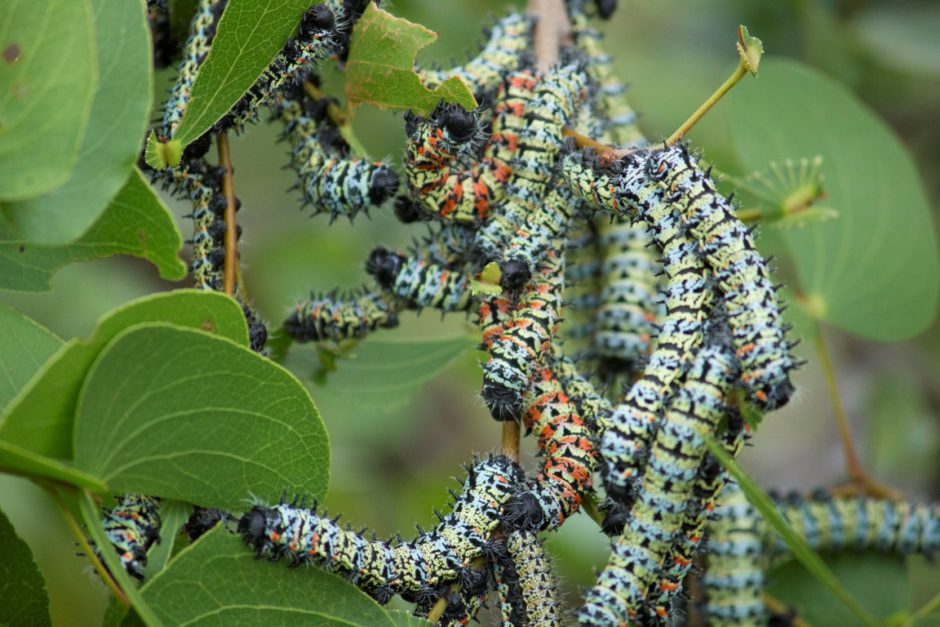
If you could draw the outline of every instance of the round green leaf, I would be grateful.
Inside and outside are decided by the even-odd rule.
[[[134,0],[90,0],[94,16],[100,76],[83,141],[78,153],[77,161],[68,181],[48,194],[5,207],[7,218],[21,238],[37,242],[62,244],[76,239],[91,226],[126,182],[139,153],[141,139],[149,121],[152,65],[147,22],[142,2]]]
[[[186,276],[187,266],[177,257],[182,245],[182,237],[173,216],[136,167],[131,171],[125,185],[111,201],[105,211],[85,234],[77,241],[63,245],[45,244],[9,239],[0,235],[0,289],[34,292],[51,290],[50,281],[53,274],[67,264],[121,254],[147,259],[155,265],[163,279],[178,280]]]
[[[3,4],[3,18],[0,22],[0,200],[20,200],[48,192],[65,183],[72,169],[85,131],[98,76],[92,13],[90,0],[6,0]]]
[[[3,408],[40,368],[47,358],[55,352],[64,343],[55,334],[31,319],[12,309],[0,304],[0,337],[5,338],[0,344],[0,408]]]
[[[781,233],[793,257],[803,295],[819,318],[859,335],[880,341],[901,341],[926,329],[935,318],[938,298],[938,262],[936,238],[926,196],[910,156],[888,127],[843,87],[810,68],[789,60],[765,58],[760,79],[742,84],[732,96],[732,128],[739,159],[746,168],[763,167],[767,162],[820,154],[823,158],[827,203],[840,213],[835,220]]]
[[[828,558],[826,562],[839,581],[867,610],[880,619],[885,619],[899,611],[908,609],[910,598],[910,587],[903,560],[893,557],[878,555],[855,555],[847,554]],[[815,627],[836,627],[857,624],[857,618],[843,606],[832,602],[831,597],[820,592],[820,585],[799,563],[791,562],[771,571],[768,580],[768,593],[797,609],[799,617]]]
[[[220,528],[216,528],[176,556],[167,568],[145,583],[140,592],[152,612],[166,625],[335,625],[394,626],[385,611],[362,591],[340,578],[315,567],[295,569],[289,569],[286,564],[257,560],[242,540]]]
[[[16,535],[15,529],[5,515],[0,511],[0,554],[3,558],[0,562],[0,624],[27,627],[39,627],[51,624],[48,606],[49,602],[43,579],[34,561],[28,545]]]
[[[468,336],[458,336],[444,339],[406,342],[370,338],[354,348],[350,355],[336,361],[336,369],[311,386],[322,414],[330,424],[354,437],[356,431],[367,429],[388,430],[390,436],[398,428],[395,421],[385,419],[408,406],[426,383],[434,378],[472,348],[474,341]],[[310,352],[294,350],[286,363],[295,372],[309,371],[312,359]]]
[[[328,437],[313,401],[302,385],[288,371],[233,341],[193,330],[162,324],[145,324],[123,331],[103,350],[89,372],[80,395],[75,422],[75,466],[103,479],[115,490],[139,492],[235,511],[242,510],[253,497],[275,502],[284,492],[322,499],[327,489],[329,466]]]
[[[98,354],[116,335],[128,327],[142,323],[163,321],[213,332],[247,346],[248,340],[247,328],[241,308],[236,302],[222,294],[192,290],[182,290],[174,292],[163,293],[136,300],[110,312],[100,320],[93,334],[86,340],[73,339],[59,349],[57,353],[45,363],[40,373],[22,388],[0,417],[0,437],[23,448],[47,456],[67,459],[71,457],[73,417],[81,385]]]

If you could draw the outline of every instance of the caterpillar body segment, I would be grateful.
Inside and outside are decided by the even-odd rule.
[[[394,545],[376,540],[370,540],[307,507],[304,503],[282,503],[273,507],[255,506],[239,520],[238,531],[258,555],[274,560],[285,558],[293,565],[310,562],[343,575],[383,604],[396,594],[427,608],[440,596],[447,584],[458,581],[469,595],[485,593],[486,575],[471,567],[472,561],[484,556],[490,541],[490,536],[499,524],[501,507],[521,479],[521,469],[506,458],[499,456],[477,462],[469,468],[463,491],[457,496],[453,507],[436,528],[419,536],[415,540]]]
[[[526,410],[523,421],[528,433],[535,432],[544,461],[539,474],[519,493],[508,502],[505,508],[505,517],[510,526],[531,531],[552,530],[557,528],[580,507],[582,496],[592,490],[592,478],[596,461],[591,430],[579,414],[577,408],[565,392],[551,367],[542,367],[535,372],[526,397]]]
[[[478,55],[464,65],[445,70],[419,70],[420,79],[428,88],[433,89],[451,77],[458,77],[478,93],[495,90],[507,75],[528,65],[531,47],[531,40],[534,21],[531,16],[513,13],[495,23],[490,30],[488,40]]]
[[[793,390],[788,373],[797,366],[790,354],[774,286],[766,263],[757,250],[751,233],[738,219],[731,204],[717,192],[713,183],[684,145],[680,144],[670,148],[650,151],[643,165],[649,178],[659,182],[670,195],[670,201],[677,205],[684,225],[700,245],[702,254],[714,276],[717,288],[723,295],[734,340],[736,355],[742,364],[741,382],[749,392],[751,400],[764,411],[776,409],[786,404]],[[627,192],[630,182],[636,183],[636,177],[622,177]]]
[[[154,543],[159,541],[159,533],[161,522],[159,510],[161,499],[134,493],[128,493],[119,497],[115,506],[108,511],[102,523],[106,536],[120,559],[122,565],[129,575],[140,581],[144,579],[148,551]]]
[[[494,562],[494,575],[499,596],[503,627],[542,626],[552,627],[563,624],[561,607],[557,597],[557,583],[549,560],[537,535],[528,532],[514,531],[507,536]]]
[[[398,325],[397,306],[386,297],[373,291],[362,290],[343,293],[335,291],[326,294],[312,295],[310,299],[297,303],[291,316],[285,321],[283,326],[286,333],[299,342],[340,342],[359,339],[380,328],[393,328]]]
[[[182,49],[182,59],[178,67],[177,79],[165,104],[161,133],[164,138],[169,139],[173,137],[188,107],[193,84],[201,66],[208,54],[220,19],[227,4],[227,0],[198,0],[195,12],[190,25],[189,36]]]
[[[561,248],[554,248],[546,253],[534,278],[523,291],[509,321],[504,324],[498,336],[489,345],[490,358],[484,366],[484,382],[482,395],[494,418],[498,420],[517,420],[521,418],[524,407],[524,396],[531,374],[549,350],[559,322],[564,273],[564,261]]]
[[[292,95],[283,97],[274,109],[274,117],[284,124],[284,138],[293,145],[291,156],[291,168],[297,173],[297,186],[301,191],[307,204],[313,208],[314,214],[327,213],[332,221],[342,214],[352,220],[361,212],[367,213],[370,207],[379,206],[396,194],[399,183],[397,174],[385,162],[373,162],[349,157],[349,148],[327,117],[327,107],[324,101],[309,101],[298,88]]]
[[[719,343],[700,350],[680,387],[666,409],[666,415],[651,445],[647,463],[639,483],[637,496],[627,516],[622,534],[614,546],[609,562],[588,595],[578,617],[581,623],[595,625],[608,624],[611,617],[627,617],[630,621],[645,624],[663,622],[668,618],[668,606],[660,600],[659,608],[650,607],[649,591],[661,582],[670,552],[687,516],[703,516],[704,512],[686,511],[706,451],[704,439],[713,435],[727,410],[725,398],[737,375],[732,352]]]
[[[367,270],[390,295],[409,309],[421,309],[428,307],[447,312],[468,311],[474,303],[471,294],[468,275],[458,270],[452,270],[443,265],[428,262],[417,256],[407,257],[380,247],[373,250],[366,264]]]

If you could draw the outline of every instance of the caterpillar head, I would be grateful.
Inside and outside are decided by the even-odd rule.
[[[450,140],[457,144],[463,144],[473,141],[478,135],[480,131],[479,116],[473,111],[469,111],[458,105],[441,102],[432,114],[431,119],[434,124],[445,131]]]
[[[260,506],[255,506],[238,521],[237,530],[246,543],[254,547],[258,555],[260,555],[268,541],[267,530],[269,526],[273,522],[278,518],[277,514],[273,510]]]
[[[489,409],[492,416],[495,420],[503,422],[520,420],[524,409],[524,402],[521,394],[517,391],[504,386],[498,383],[488,382],[483,386],[482,396]]]
[[[420,204],[408,196],[398,196],[395,201],[394,206],[394,212],[399,221],[406,224],[421,221],[424,217]]]
[[[613,14],[617,7],[617,0],[595,0],[595,4],[597,8],[599,17],[605,20],[609,19]]]
[[[335,25],[335,18],[333,12],[324,4],[318,4],[310,9],[302,16],[298,37],[306,37],[318,31],[327,31],[333,29]]]
[[[398,254],[388,250],[383,247],[377,247],[370,254],[366,262],[366,272],[375,278],[379,285],[387,289],[392,287],[406,259],[403,255]]]
[[[540,530],[544,524],[544,513],[535,496],[530,492],[523,492],[513,496],[503,507],[503,521],[513,529],[536,531]]]
[[[399,179],[396,172],[383,164],[374,170],[372,175],[368,194],[370,201],[373,205],[380,205],[393,196],[397,192],[399,185]]]
[[[500,269],[501,273],[500,284],[503,289],[508,291],[515,292],[519,290],[527,284],[531,277],[531,270],[528,263],[525,260],[517,258],[512,258],[500,262]]]

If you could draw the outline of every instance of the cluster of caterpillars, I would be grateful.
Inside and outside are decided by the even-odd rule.
[[[342,574],[383,604],[396,594],[414,603],[419,617],[446,600],[441,624],[466,624],[494,592],[504,625],[551,625],[563,622],[555,581],[538,534],[559,528],[596,490],[593,477],[600,475],[606,497],[604,531],[613,537],[611,557],[578,611],[576,620],[587,625],[672,624],[693,605],[710,624],[758,624],[769,619],[762,597],[764,571],[788,554],[704,446],[711,437],[734,456],[748,437],[740,409],[744,402],[766,413],[786,404],[793,391],[789,376],[796,365],[766,261],[698,158],[685,144],[649,145],[640,132],[591,19],[610,17],[616,2],[567,1],[574,37],[555,68],[539,72],[531,57],[534,19],[514,12],[495,23],[481,52],[464,65],[444,70],[416,70],[429,87],[457,75],[471,86],[481,106],[473,111],[442,102],[428,117],[406,115],[404,172],[355,157],[329,114],[332,101],[318,90],[315,67],[326,59],[344,60],[352,27],[369,0],[328,0],[306,13],[297,33],[254,86],[212,130],[236,130],[268,114],[283,126],[298,189],[315,214],[353,218],[395,197],[394,212],[405,223],[423,222],[427,232],[408,252],[375,248],[364,263],[374,285],[358,290],[334,290],[299,303],[282,326],[297,342],[340,343],[397,325],[400,312],[427,308],[476,315],[484,352],[482,396],[496,421],[519,421],[536,437],[542,465],[529,477],[514,461],[495,455],[471,463],[463,489],[435,528],[410,540],[382,541],[342,526],[302,500],[253,507],[233,525],[259,556],[317,565]],[[782,514],[819,550],[879,550],[898,554],[935,553],[940,547],[940,510],[932,507],[820,494],[777,502]],[[220,170],[204,160],[209,138],[190,147],[179,166],[153,175],[194,204],[193,275],[200,288],[220,290],[226,228]],[[127,494],[104,523],[128,571],[140,579],[159,524],[158,500]],[[212,42],[225,0],[200,0],[159,132],[171,139],[185,110],[192,82]],[[688,598],[684,583],[703,554],[702,599]],[[226,516],[200,509],[189,524],[192,536]],[[568,130],[618,149],[601,154],[575,146]],[[473,281],[495,264],[500,273],[494,290],[474,291]],[[151,26],[162,34],[161,2],[150,2]],[[253,346],[262,351],[266,328],[254,317]],[[562,326],[566,314],[581,324]],[[159,62],[175,54],[162,49]]]

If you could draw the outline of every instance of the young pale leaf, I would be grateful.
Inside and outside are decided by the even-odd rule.
[[[780,233],[791,253],[805,300],[818,304],[816,311],[823,320],[864,337],[884,341],[899,341],[916,335],[929,326],[936,316],[940,281],[936,237],[927,198],[910,155],[884,123],[840,85],[812,69],[792,61],[770,58],[764,60],[760,80],[741,85],[731,96],[734,141],[741,163],[748,169],[797,155],[821,155],[825,166],[826,205],[839,211],[838,219]]]
[[[817,581],[827,588],[852,614],[864,624],[873,627],[879,622],[848,592],[819,556],[798,533],[794,532],[780,513],[768,495],[743,471],[721,445],[711,438],[706,438],[705,442],[709,451],[735,480],[750,501],[770,526],[776,531],[795,557]]]
[[[0,289],[34,292],[51,290],[50,281],[53,274],[66,264],[122,254],[144,258],[152,262],[164,279],[181,280],[186,274],[186,265],[177,257],[182,245],[182,237],[174,219],[167,208],[137,169],[133,169],[123,187],[111,201],[105,211],[80,239],[70,244],[50,245],[18,240],[0,240]]]
[[[60,348],[64,342],[50,331],[31,319],[12,309],[0,304],[0,336],[3,340],[0,344],[0,370],[4,376],[0,378],[0,409],[4,408],[16,394],[40,368],[47,358]]]
[[[307,391],[288,371],[235,342],[193,329],[155,323],[131,327],[117,336],[102,350],[87,376],[79,396],[75,420],[75,466],[105,480],[114,490],[145,493],[233,511],[243,510],[253,497],[273,502],[286,492],[322,500],[326,492],[329,470],[329,444],[325,428]]]
[[[145,574],[145,579],[149,579],[166,567],[172,555],[177,540],[180,535],[180,531],[186,523],[193,512],[193,507],[186,503],[165,499],[160,503],[161,526],[159,536],[161,541],[149,550]]]
[[[271,62],[295,30],[303,13],[311,4],[311,0],[228,0],[209,53],[193,84],[189,104],[174,138],[185,146],[202,135],[231,108],[254,83]]]
[[[49,601],[44,581],[33,559],[29,546],[17,534],[11,523],[4,514],[0,511],[0,554],[3,558],[0,562],[0,624],[27,627],[41,627],[52,624],[49,613]]]
[[[127,181],[139,153],[141,139],[148,124],[151,99],[152,68],[147,21],[142,3],[128,0],[90,0],[94,16],[100,76],[83,141],[74,168],[65,184],[42,196],[5,207],[6,216],[19,238],[35,242],[63,244],[77,239],[92,225]]]
[[[45,364],[40,372],[26,385],[6,408],[0,419],[0,438],[41,455],[67,459],[72,456],[72,429],[77,397],[83,381],[99,352],[119,333],[130,326],[146,322],[164,321],[209,331],[231,339],[243,345],[248,343],[247,327],[240,306],[233,300],[222,294],[193,290],[182,290],[145,297],[127,304],[107,314],[101,319],[92,335],[86,340],[74,339],[64,345]]]
[[[392,15],[369,3],[365,13],[355,25],[346,70],[346,95],[350,105],[369,104],[385,109],[409,109],[421,115],[428,115],[441,100],[458,104],[467,109],[473,109],[477,106],[471,90],[461,79],[453,77],[431,91],[424,86],[414,68],[417,53],[436,39],[437,35],[423,26]]]
[[[395,626],[384,610],[362,591],[337,576],[315,567],[291,569],[284,564],[258,560],[240,538],[218,527],[178,554],[167,568],[145,583],[139,592],[145,602],[164,625],[197,624],[288,624]]]
[[[0,164],[0,199],[9,201],[26,199],[49,192],[65,182],[73,168],[85,131],[98,78],[93,15],[90,0],[4,0],[0,23]]]

